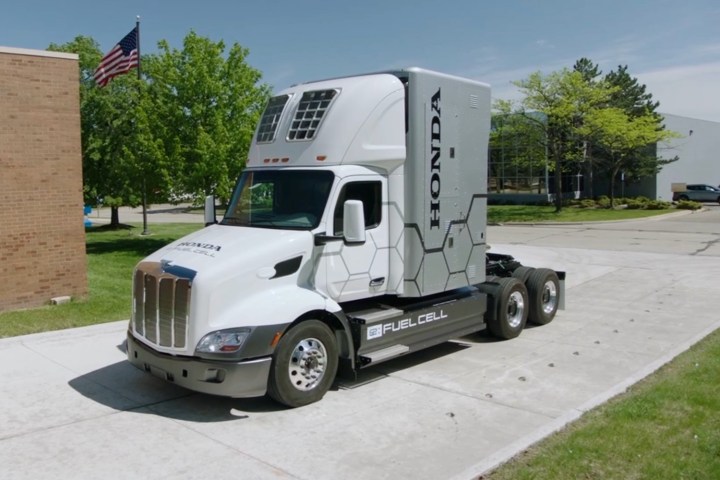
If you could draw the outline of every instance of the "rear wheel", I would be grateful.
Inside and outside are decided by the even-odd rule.
[[[678,198],[679,201],[687,201],[690,199],[685,195],[680,195]]]
[[[530,322],[541,325],[549,324],[554,318],[558,308],[559,302],[559,280],[556,273],[550,269],[540,268],[533,271],[528,278],[526,283],[529,295],[530,305],[528,318]]]
[[[512,277],[498,278],[496,286],[489,291],[489,302],[487,316],[488,327],[495,336],[502,339],[510,339],[519,336],[525,326],[528,315],[528,293],[524,284],[520,279]]]
[[[297,407],[309,404],[320,400],[331,386],[338,368],[338,350],[332,330],[325,324],[317,320],[309,320],[300,323],[285,333],[278,343],[272,362],[268,386],[268,395],[275,400],[290,407]]]
[[[535,269],[531,267],[524,266],[520,266],[512,272],[512,277],[520,279],[524,283],[526,283],[529,276]]]

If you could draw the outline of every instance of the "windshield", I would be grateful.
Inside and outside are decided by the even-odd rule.
[[[333,172],[318,170],[268,170],[264,171],[245,171],[240,177],[221,225],[228,225],[267,228],[312,230],[318,226],[325,208],[334,177]]]

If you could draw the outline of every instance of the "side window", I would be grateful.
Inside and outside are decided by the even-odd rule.
[[[339,236],[343,234],[343,222],[344,204],[346,200],[359,200],[363,202],[363,206],[366,229],[371,229],[377,227],[381,221],[381,213],[382,195],[381,182],[377,181],[368,181],[366,182],[355,182],[346,184],[343,188],[339,196],[334,213],[334,235]]]

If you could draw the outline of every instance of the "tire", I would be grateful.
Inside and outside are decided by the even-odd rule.
[[[334,381],[338,367],[338,349],[333,332],[327,325],[317,320],[308,320],[300,323],[292,328],[281,337],[273,356],[268,384],[268,395],[275,400],[290,407],[299,407],[321,400]]]
[[[679,201],[687,201],[690,199],[685,195],[680,195],[678,198]]]
[[[526,285],[528,290],[530,306],[528,316],[528,320],[534,324],[543,325],[550,323],[555,317],[559,305],[560,295],[559,279],[556,273],[550,269],[540,268],[532,272],[528,278]]]
[[[526,283],[529,276],[535,269],[531,267],[521,266],[517,268],[512,272],[512,277],[520,279],[524,283]]]
[[[528,292],[523,282],[519,279],[512,277],[498,278],[496,286],[490,294],[488,303],[487,324],[492,334],[501,339],[510,339],[519,336],[525,326],[528,316]]]

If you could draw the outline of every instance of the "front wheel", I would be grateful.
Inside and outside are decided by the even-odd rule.
[[[308,320],[300,323],[285,333],[279,342],[273,357],[268,385],[268,395],[275,400],[290,407],[303,406],[320,400],[331,386],[338,368],[338,350],[332,330],[325,324],[317,320]]]

